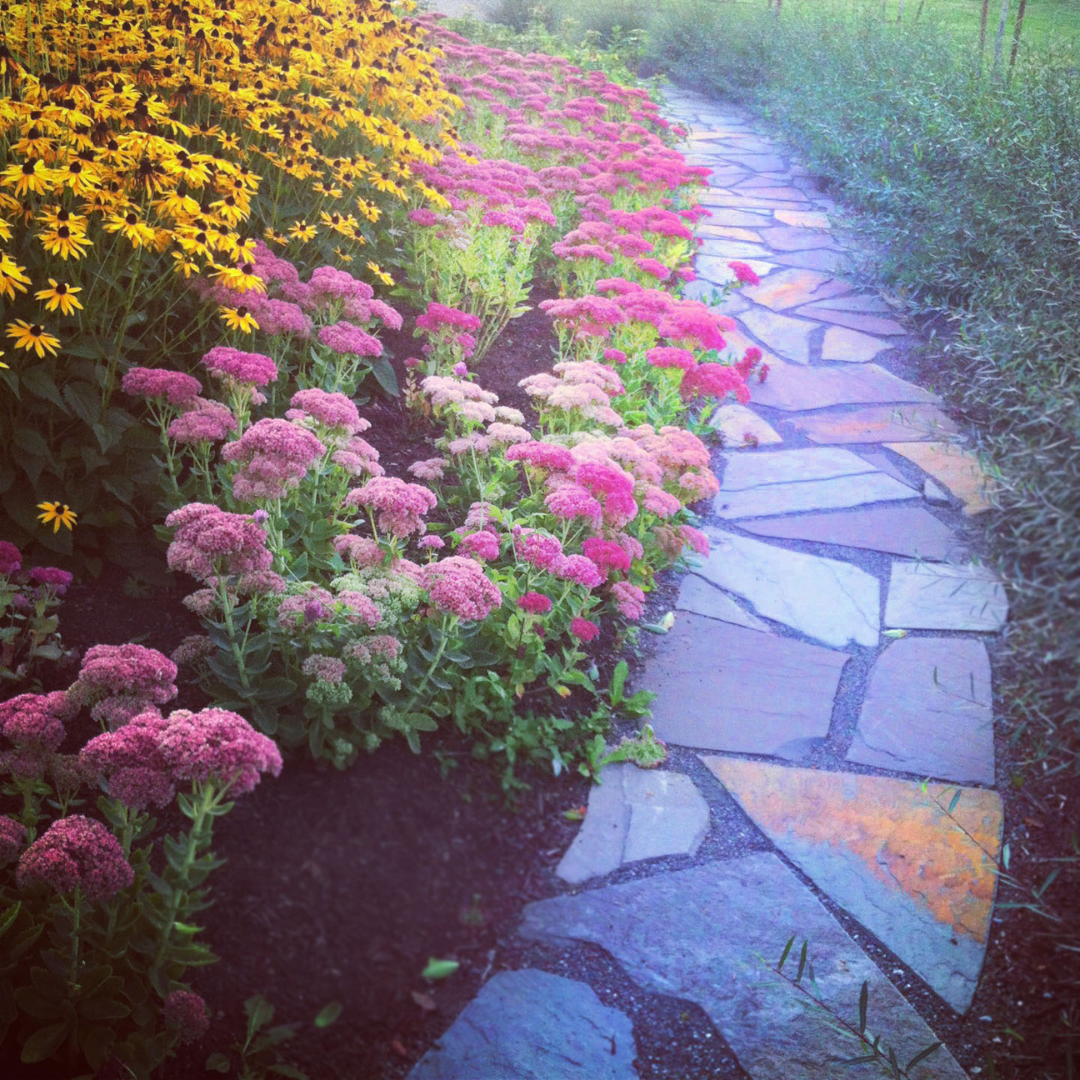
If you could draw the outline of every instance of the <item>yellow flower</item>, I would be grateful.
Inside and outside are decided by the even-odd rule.
[[[60,225],[52,229],[40,233],[39,237],[47,252],[52,255],[59,255],[65,262],[70,256],[80,260],[86,253],[85,249],[93,244],[83,233],[76,231],[67,225]]]
[[[70,316],[74,310],[82,310],[83,306],[74,294],[81,292],[81,287],[69,286],[63,283],[58,284],[55,279],[49,278],[49,288],[41,290],[35,293],[36,298],[46,302],[46,310],[50,312],[59,308],[63,316]]]
[[[31,283],[31,279],[24,274],[25,267],[19,266],[6,254],[0,254],[0,297],[7,297],[14,300],[17,291],[23,293],[27,291],[26,286]]]
[[[394,286],[394,280],[389,273],[383,271],[375,262],[368,260],[367,266],[371,273],[381,281],[385,285],[390,286]]]
[[[54,534],[58,532],[61,524],[71,531],[76,523],[78,515],[66,504],[56,501],[37,504],[37,509],[44,511],[38,515],[38,519],[43,525],[53,524]]]
[[[215,279],[226,288],[239,292],[254,291],[258,293],[266,293],[266,285],[255,271],[254,266],[249,262],[236,267],[228,266],[217,268],[210,276]]]
[[[8,324],[6,331],[7,336],[13,340],[16,348],[35,352],[39,358],[44,358],[46,349],[51,355],[56,355],[60,343],[58,339],[45,331],[40,324],[29,324],[20,318]]]
[[[151,246],[154,242],[155,236],[154,230],[139,218],[133,210],[124,215],[118,214],[111,215],[104,224],[105,231],[112,233],[120,232],[128,239],[135,248]]]
[[[354,256],[345,251],[342,247],[338,246],[333,249],[335,254],[342,262],[347,263],[353,261]]]
[[[284,245],[288,243],[288,237],[272,228],[267,228],[264,232],[264,237],[273,244]]]
[[[5,369],[5,370],[9,369],[9,365],[0,361],[0,369]],[[0,351],[0,357],[6,354],[2,351]]]
[[[236,329],[246,334],[251,333],[253,329],[258,329],[259,325],[255,318],[245,306],[234,308],[222,306],[219,311],[228,329]]]
[[[14,164],[5,169],[0,180],[4,186],[14,186],[16,196],[22,197],[28,194],[44,194],[53,181],[53,171],[49,169],[39,159],[31,158],[21,164]]]
[[[176,262],[174,269],[177,274],[182,274],[185,279],[189,279],[193,274],[199,273],[200,269],[199,265],[193,261],[182,251],[175,251],[170,255]]]
[[[315,225],[310,225],[302,220],[295,223],[289,227],[288,233],[292,238],[306,242],[314,239],[318,230]]]

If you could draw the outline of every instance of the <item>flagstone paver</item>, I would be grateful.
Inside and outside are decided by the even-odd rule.
[[[631,1022],[625,1014],[602,1003],[589,985],[537,970],[524,970],[498,973],[487,982],[446,1033],[409,1074],[409,1080],[621,1080],[633,1080],[639,1075],[633,1064],[636,1052]]]
[[[957,781],[993,784],[995,777],[990,663],[984,642],[969,638],[922,637],[901,639],[889,645],[874,667],[847,761]]]
[[[696,574],[687,574],[681,581],[676,603],[677,610],[693,613],[739,626],[764,632],[769,632],[768,624],[742,608],[732,597]]]
[[[640,987],[700,1003],[754,1080],[816,1080],[836,1074],[836,1059],[850,1049],[802,994],[772,970],[789,936],[807,939],[817,987],[831,1010],[857,1024],[859,989],[868,983],[873,1028],[905,1061],[936,1038],[878,965],[912,970],[959,1012],[968,1008],[978,983],[993,907],[1003,805],[990,786],[994,780],[992,688],[987,639],[1008,617],[1004,589],[986,570],[965,564],[965,543],[949,526],[959,502],[970,516],[989,507],[992,491],[935,394],[888,371],[909,333],[889,302],[846,273],[856,249],[828,216],[838,210],[819,182],[741,110],[672,90],[668,113],[691,131],[687,158],[712,170],[694,282],[683,293],[710,302],[712,290],[733,283],[732,260],[746,261],[761,279],[713,307],[739,321],[725,337],[732,352],[761,347],[769,376],[752,384],[750,405],[723,404],[710,420],[724,438],[722,486],[705,524],[712,551],[680,581],[671,630],[651,639],[639,686],[654,691],[653,728],[670,746],[710,751],[703,761],[749,817],[735,829],[773,846],[897,958],[874,962],[817,900],[810,887],[772,851],[710,861],[708,797],[722,806],[721,790],[699,791],[678,750],[661,772],[610,765],[557,872],[572,887],[640,860],[674,854],[698,864],[683,871],[656,864],[630,871],[636,879],[530,904],[522,933],[547,940],[593,942],[606,949]],[[633,1038],[627,1018],[600,1005],[585,987],[538,972],[515,972],[539,1003],[534,1011],[511,993],[492,995],[499,1021],[474,1023],[468,1008],[432,1055],[449,1071],[413,1074],[420,1079],[561,1076],[548,1062],[571,1068],[565,1076],[632,1076]],[[910,1071],[914,1080],[960,1080],[965,1074],[944,1048]],[[884,626],[915,634],[881,644],[881,591],[887,580]],[[843,556],[825,558],[801,549],[804,544],[830,545]],[[562,1009],[558,1041],[549,1037],[552,1002]],[[462,1026],[479,1036],[450,1049]],[[781,758],[780,765],[720,755]],[[607,1029],[601,1057],[590,1056]]]
[[[893,563],[888,590],[884,623],[891,628],[996,632],[1003,627],[1009,608],[1004,588],[992,573],[978,566],[912,562]]]
[[[812,303],[799,308],[795,314],[864,333],[866,335],[891,336],[904,336],[909,332],[899,323],[892,319],[886,318],[879,314],[829,308]]]
[[[782,438],[769,423],[752,410],[743,405],[731,403],[720,406],[710,418],[710,425],[722,435],[724,448],[735,448],[747,446],[759,446],[782,443]]]
[[[871,407],[832,413],[820,413],[795,418],[789,422],[814,442],[822,444],[879,443],[888,440],[903,439],[913,441],[938,438],[943,434],[951,434],[957,431],[955,423],[937,407],[925,405]]]
[[[709,530],[710,552],[695,572],[713,584],[747,600],[759,614],[790,627],[811,638],[838,649],[852,643],[875,647],[879,641],[880,586],[876,578],[848,562],[807,554],[732,533]],[[792,588],[791,582],[798,582],[798,588]]]
[[[521,931],[527,938],[591,941],[608,950],[636,982],[652,990],[696,1002],[705,1010],[754,1080],[818,1080],[836,1075],[837,1039],[816,1006],[773,970],[790,935],[808,940],[817,985],[825,1003],[848,1023],[857,1025],[859,992],[865,980],[873,1006],[874,1028],[905,1062],[934,1040],[934,1036],[900,994],[794,874],[772,853],[760,853],[569,896],[539,901],[527,906]],[[966,1076],[948,1052],[940,1052],[912,1070],[913,1080],[962,1080]]]
[[[827,736],[840,674],[849,657],[844,654],[790,639],[729,625],[692,614],[682,614],[644,669],[640,683],[658,695],[652,705],[654,729],[658,737],[671,744],[742,753],[750,753],[799,759]]]
[[[826,274],[805,270],[789,268],[775,273],[760,285],[744,289],[742,294],[756,303],[777,311],[798,306],[813,298],[835,295],[850,289],[849,283]]]
[[[709,807],[689,776],[666,770],[646,770],[629,763],[610,764],[602,770],[601,783],[591,788],[584,823],[556,870],[558,876],[571,884],[579,884],[593,877],[604,875],[628,863],[664,856],[694,854],[709,829]]]
[[[788,317],[763,308],[752,308],[741,315],[740,320],[754,336],[783,358],[802,364],[809,364],[811,355],[810,337],[818,329],[813,322]]]
[[[704,762],[763,832],[817,885],[874,933],[959,1013],[968,1009],[981,970],[993,907],[1002,824],[1001,800],[995,791],[915,782],[883,777],[795,768],[729,758],[707,757]]]
[[[932,392],[899,378],[873,362],[857,367],[807,367],[778,361],[771,363],[766,382],[751,384],[752,402],[786,411],[805,411],[845,404],[876,404],[918,402],[936,403],[938,399]]]
[[[952,443],[938,442],[919,444],[898,442],[885,444],[888,448],[911,461],[930,474],[962,502],[965,514],[973,516],[992,509],[992,482],[983,472],[977,456]]]
[[[837,545],[936,561],[961,558],[965,552],[965,547],[952,530],[923,508],[885,506],[825,513],[740,521],[739,527],[760,536]]]
[[[822,360],[849,363],[867,363],[895,347],[893,343],[860,331],[840,326],[830,326],[825,332],[822,342]],[[802,312],[806,309],[798,309]]]

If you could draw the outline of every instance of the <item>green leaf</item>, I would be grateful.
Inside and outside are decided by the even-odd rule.
[[[280,1062],[268,1067],[268,1073],[286,1077],[290,1080],[309,1080],[308,1074],[297,1068],[287,1063]]]
[[[262,1028],[271,1022],[275,1012],[274,1008],[267,999],[260,994],[256,994],[245,1001],[244,1006],[248,1017],[247,1036],[249,1040]]]
[[[329,1026],[335,1022],[340,1016],[343,1010],[341,1003],[335,1001],[328,1004],[319,1012],[315,1019],[314,1023],[317,1028],[324,1028]]]
[[[795,935],[792,935],[788,940],[784,948],[777,967],[777,971],[780,972],[795,942]]]
[[[927,1058],[938,1050],[942,1045],[941,1041],[936,1041],[917,1053],[907,1064],[904,1071],[909,1071],[916,1065]]]
[[[3,936],[11,927],[14,923],[21,909],[21,901],[18,901],[11,907],[0,914],[0,936]]]
[[[387,357],[379,357],[371,361],[371,371],[381,388],[391,397],[396,397],[399,393],[399,387],[396,375]]]
[[[103,999],[92,999],[80,1003],[79,1012],[82,1017],[91,1021],[113,1021],[125,1019],[130,1013],[130,1009],[123,1003],[115,1000]]]
[[[868,992],[868,982],[864,981],[860,992],[859,1003],[859,1028],[860,1034],[865,1033],[867,1022]]]
[[[450,977],[459,970],[460,962],[452,960],[440,960],[432,957],[421,974],[424,979],[435,981]]]
[[[1006,842],[1002,850],[1002,863],[1005,869],[1008,870],[1010,865],[1011,855],[1011,848],[1009,842]]]
[[[211,1071],[226,1074],[231,1070],[231,1064],[229,1058],[223,1053],[218,1052],[210,1055],[207,1059],[205,1065],[206,1071]]]
[[[948,809],[948,813],[951,815],[959,802],[963,791],[959,788],[950,802]]]
[[[626,660],[621,660],[616,667],[613,674],[610,691],[611,704],[616,707],[622,703],[624,686],[629,672],[629,668]]]
[[[35,1064],[47,1060],[62,1046],[68,1034],[69,1028],[66,1021],[37,1030],[23,1045],[20,1060],[26,1064]]]
[[[800,954],[798,969],[795,982],[801,981],[806,965],[808,949],[808,941],[804,939]]]

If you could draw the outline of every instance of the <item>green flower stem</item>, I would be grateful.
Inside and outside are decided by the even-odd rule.
[[[154,968],[160,968],[168,951],[173,927],[188,896],[188,883],[191,871],[200,850],[208,846],[211,839],[211,814],[227,792],[227,786],[218,792],[212,779],[204,784],[196,782],[193,789],[195,797],[193,812],[189,815],[193,824],[187,835],[187,842],[181,869],[175,872],[178,879],[170,898],[167,917],[163,925],[153,964]]]
[[[404,710],[406,714],[412,711],[414,705],[424,692],[431,678],[439,664],[445,651],[449,637],[448,631],[457,617],[444,613],[440,630],[440,643],[435,655],[420,685],[411,696],[408,704]]]
[[[234,660],[244,689],[250,690],[250,682],[246,669],[246,663],[243,649],[237,640],[236,628],[233,616],[233,607],[223,575],[219,574],[217,578],[217,584],[223,616]],[[247,636],[245,632],[245,642]]]

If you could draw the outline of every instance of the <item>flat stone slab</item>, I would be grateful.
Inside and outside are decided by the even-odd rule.
[[[795,268],[789,268],[775,273],[760,285],[743,290],[744,295],[756,303],[775,311],[796,307],[812,298],[834,295],[849,289],[849,284],[826,274]]]
[[[896,321],[875,313],[835,309],[827,306],[811,303],[800,308],[798,314],[809,318],[813,318],[839,326],[862,332],[867,335],[890,336],[903,336],[908,333],[907,329]],[[764,230],[764,235],[772,230]]]
[[[939,398],[923,388],[901,379],[872,363],[855,368],[803,367],[793,364],[771,362],[765,383],[753,383],[751,387],[752,401],[786,411],[807,411],[843,404],[876,404],[918,402],[937,403]]]
[[[694,268],[699,279],[704,279],[721,286],[735,281],[735,274],[727,264],[733,260],[745,262],[761,278],[769,274],[776,267],[773,263],[764,260],[736,255],[730,256],[720,256],[700,255],[695,258]]]
[[[992,496],[993,486],[991,479],[984,473],[976,455],[948,442],[914,443],[886,443],[888,448],[916,464],[961,500],[966,515],[973,516],[987,511],[993,508]]]
[[[718,258],[728,260],[739,260],[743,261],[755,259],[767,261],[771,256],[772,252],[766,245],[716,237],[706,237],[699,248],[700,254],[697,258]]]
[[[890,627],[916,629],[997,632],[1004,626],[1008,612],[1008,604],[1004,588],[992,573],[979,566],[960,566],[914,562],[896,562],[892,566],[885,613],[885,624]]]
[[[847,295],[813,300],[814,309],[824,309],[840,311],[870,313],[888,315],[892,314],[893,308],[878,294],[853,292]]]
[[[706,235],[710,226],[747,227],[753,228],[766,226],[770,223],[771,216],[768,211],[755,211],[731,209],[712,209],[699,228]]]
[[[931,405],[897,405],[873,407],[835,413],[821,413],[793,419],[790,423],[814,442],[822,444],[883,443],[898,439],[914,441],[934,439],[957,431],[957,426],[941,409]]]
[[[933,505],[951,505],[951,499],[949,493],[934,480],[928,478],[924,481],[923,488],[924,499]]]
[[[535,969],[499,973],[490,979],[431,1050],[427,1052],[408,1075],[409,1080],[633,1080],[639,1075],[633,1064],[636,1054],[631,1021],[625,1014],[602,1003],[590,986]]]
[[[782,438],[771,425],[751,409],[740,404],[732,403],[723,405],[716,409],[709,420],[710,425],[722,435],[724,446],[730,448],[776,444],[781,443]]]
[[[679,617],[647,663],[640,683],[657,694],[652,706],[654,732],[667,743],[702,748],[800,759],[827,736],[841,671],[848,659],[847,655],[800,642],[731,625],[688,613]]]
[[[775,213],[776,220],[782,224],[804,228],[826,230],[831,228],[831,223],[827,214],[814,211],[796,211],[782,210]]]
[[[853,452],[839,447],[813,447],[784,450],[752,455],[743,454],[737,455],[725,454],[722,459],[724,464],[722,491],[741,490],[767,485],[823,480],[877,471],[874,466]]]
[[[828,231],[783,225],[776,225],[763,231],[763,238],[769,246],[778,251],[787,252],[835,247],[836,243]]]
[[[601,785],[590,788],[587,813],[581,828],[556,870],[557,876],[574,885],[611,872],[624,864],[664,856],[694,854],[709,830],[709,807],[689,776],[665,770],[643,769],[629,763],[616,763],[603,768]]]
[[[956,781],[992,785],[995,780],[991,670],[984,642],[969,638],[904,638],[889,645],[873,668],[848,761]]]
[[[676,603],[677,609],[746,628],[760,631],[766,633],[770,632],[767,624],[742,608],[732,597],[691,572],[682,579]]]
[[[740,321],[757,338],[783,358],[802,364],[809,364],[811,356],[810,337],[817,328],[813,323],[781,315],[764,308],[753,308],[740,315]]]
[[[723,488],[714,499],[714,511],[718,517],[727,520],[738,520],[808,511],[849,508],[879,502],[906,500],[917,496],[917,492],[904,483],[863,462],[866,470],[857,474],[844,475],[826,479],[763,484],[759,487],[731,491]],[[743,455],[756,458],[761,455]]]
[[[824,335],[822,346],[822,359],[826,361],[835,361],[847,363],[866,363],[875,359],[882,353],[895,347],[892,343],[859,331],[831,325]],[[799,309],[800,313],[806,314],[808,310],[804,307]]]
[[[708,238],[716,238],[726,240],[732,240],[758,244],[762,244],[762,238],[759,231],[742,226],[725,226],[718,224],[704,224],[697,227],[698,235]]]
[[[848,265],[848,255],[845,251],[819,247],[810,250],[790,252],[776,255],[773,260],[782,265],[792,267],[802,267],[826,272],[831,274],[840,272]]]
[[[798,552],[748,537],[709,530],[710,552],[696,572],[714,585],[748,601],[756,612],[836,649],[852,643],[875,647],[879,641],[880,586],[876,578],[850,563]]]
[[[836,1075],[837,1037],[818,1007],[774,970],[789,936],[807,939],[822,1002],[848,1023],[857,1027],[860,987],[868,982],[872,1030],[905,1061],[937,1039],[907,1002],[814,896],[774,854],[764,852],[569,896],[543,900],[527,906],[521,933],[531,939],[592,942],[608,950],[638,984],[651,991],[696,1002],[705,1010],[753,1080],[818,1080]],[[966,1075],[943,1048],[911,1071],[912,1080],[965,1080]]]
[[[962,1013],[970,1006],[983,962],[994,901],[1002,824],[1002,803],[996,791],[922,783],[883,777],[786,767],[730,758],[706,757],[704,762],[755,823],[811,880],[919,974],[953,1009]]]
[[[947,526],[921,507],[873,507],[862,509],[740,522],[740,528],[760,536],[837,545],[937,561],[960,558],[966,552],[963,544]]]

